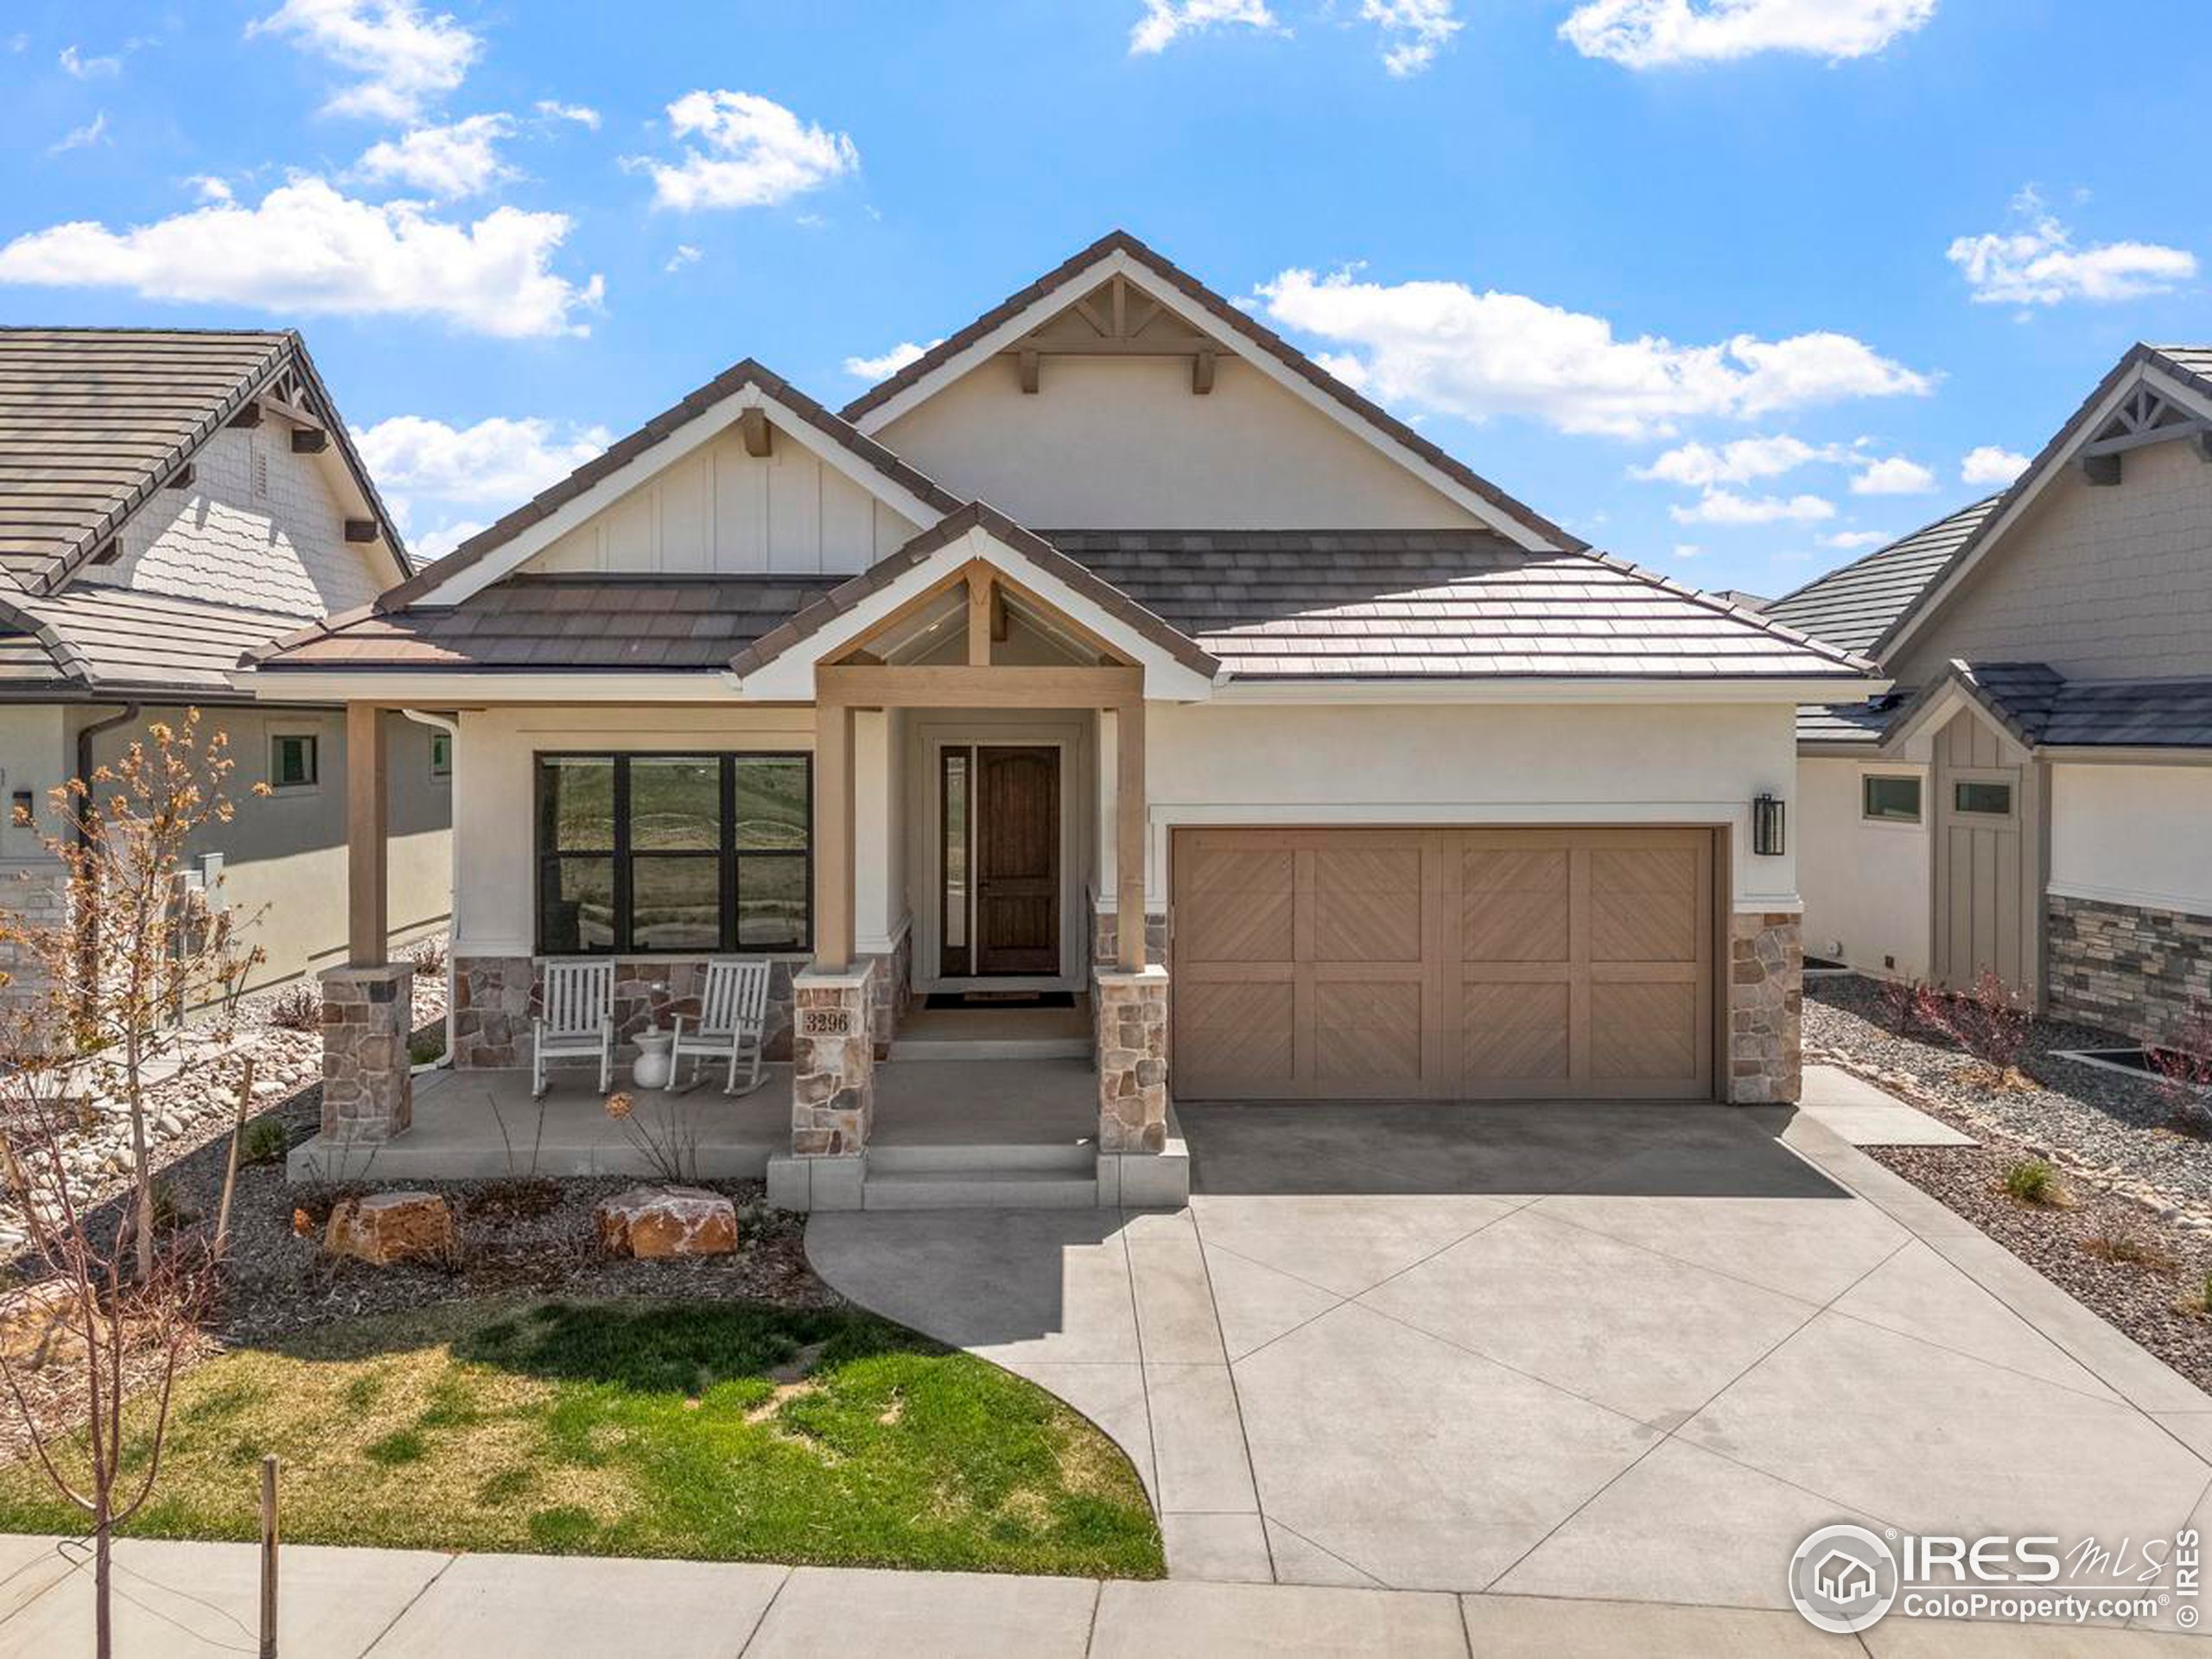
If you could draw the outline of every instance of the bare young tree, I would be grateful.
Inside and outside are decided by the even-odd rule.
[[[261,954],[241,937],[251,919],[235,916],[188,876],[188,859],[202,832],[232,821],[226,738],[219,730],[203,736],[197,709],[179,726],[154,721],[118,761],[51,792],[58,833],[46,837],[65,899],[57,915],[13,904],[0,910],[0,945],[10,948],[17,969],[0,1017],[0,1171],[41,1272],[29,1291],[55,1325],[61,1356],[79,1374],[66,1414],[41,1408],[22,1369],[0,1344],[0,1369],[46,1476],[90,1518],[94,1537],[98,1652],[110,1654],[111,1534],[144,1506],[157,1478],[173,1380],[217,1289],[222,1234],[157,1233],[147,1095],[176,1063],[212,1091],[223,1068],[199,1063],[229,1042],[238,996]],[[99,1100],[113,1101],[129,1116],[130,1186],[120,1203],[95,1205],[72,1163]],[[125,1399],[150,1395],[150,1449],[137,1467],[124,1453]]]

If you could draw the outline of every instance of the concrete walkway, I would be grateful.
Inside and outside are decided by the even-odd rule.
[[[1650,1659],[1784,1659],[1812,1655],[2034,1658],[2093,1653],[2129,1659],[2206,1652],[2188,1638],[2117,1631],[2080,1633],[1889,1618],[1860,1638],[1821,1636],[1793,1612],[1296,1586],[1090,1581],[1086,1580],[289,1547],[283,1554],[279,1650],[289,1659],[588,1659],[645,1652],[658,1659],[856,1659],[1005,1655],[1027,1659],[1178,1659],[1179,1656],[1400,1655],[1410,1659],[1603,1654]],[[256,1651],[257,1552],[251,1545],[125,1542],[118,1548],[117,1652],[125,1659],[203,1659]],[[0,1537],[0,1659],[42,1659],[92,1649],[90,1569],[75,1564],[83,1545],[47,1538]]]
[[[859,1301],[1036,1380],[1083,1410],[1127,1449],[1160,1510],[1172,1576],[1755,1608],[1785,1607],[1784,1567],[1797,1541],[1818,1525],[1845,1519],[1929,1533],[2040,1530],[2117,1540],[2212,1524],[2212,1401],[1974,1230],[1802,1113],[1698,1107],[1306,1107],[1188,1108],[1196,1191],[1186,1211],[817,1216],[807,1247],[823,1276]]]
[[[1976,1144],[1971,1137],[1855,1075],[1832,1065],[1815,1065],[1805,1067],[1800,1110],[1853,1146],[1965,1146]]]

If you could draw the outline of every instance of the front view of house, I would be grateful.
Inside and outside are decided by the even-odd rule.
[[[383,960],[382,790],[370,710],[403,708],[454,719],[456,1065],[524,1067],[548,960],[612,957],[619,1035],[683,1009],[715,957],[771,959],[770,1058],[790,1058],[789,1138],[769,1155],[772,1197],[798,1207],[875,1203],[869,1147],[893,1129],[910,1032],[976,993],[1001,1032],[1023,995],[1073,1020],[1095,1081],[1097,1201],[1173,1201],[1185,1179],[1170,1101],[1794,1100],[1798,1080],[1799,900],[1789,826],[1798,704],[1860,702],[1887,685],[1864,658],[1601,556],[1472,473],[1135,239],[1118,233],[1084,250],[836,414],[745,360],[378,601],[250,658],[235,678],[263,699],[346,701],[368,738],[353,750],[354,965],[332,976],[325,1137],[380,1144],[408,1132],[407,1069],[388,1053],[409,969]],[[991,1065],[988,1039],[939,1052]]]

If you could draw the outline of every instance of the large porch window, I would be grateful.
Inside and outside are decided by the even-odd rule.
[[[811,948],[811,761],[804,753],[556,753],[537,759],[537,950],[543,954],[702,954],[719,950],[803,951]]]

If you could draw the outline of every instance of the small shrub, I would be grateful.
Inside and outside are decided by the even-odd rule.
[[[435,978],[443,976],[447,963],[447,952],[443,943],[435,939],[426,939],[416,944],[410,954],[410,961],[417,976],[424,978]]]
[[[1916,1014],[1925,1024],[1951,1039],[1958,1046],[2001,1079],[2011,1079],[2026,1045],[2031,1018],[2031,1008],[1993,970],[1984,970],[1971,991],[1950,994],[1924,987],[1916,1000]]]
[[[2186,1133],[2206,1134],[2206,1129],[2187,1127],[2191,1122],[2212,1126],[2212,1109],[2207,1109],[2206,1090],[2212,1090],[2212,1009],[2200,1002],[2193,1003],[2178,1033],[2167,1046],[2148,1047],[2147,1054],[2157,1074],[2161,1097],[2172,1110],[2177,1127]]]
[[[266,1018],[268,1025],[279,1029],[305,1032],[320,1030],[322,1019],[321,999],[314,986],[302,982],[289,988],[276,995],[268,1005]]]
[[[252,1120],[246,1124],[241,1136],[239,1154],[241,1165],[254,1165],[282,1160],[289,1150],[290,1135],[282,1120],[273,1116],[265,1116]]]
[[[2066,1194],[2055,1166],[2050,1160],[2037,1156],[2016,1160],[2005,1171],[2004,1184],[2006,1192],[2018,1202],[2036,1205],[2059,1205],[2066,1202]]]
[[[197,1212],[182,1200],[174,1179],[161,1175],[154,1179],[151,1188],[151,1206],[153,1224],[157,1232],[168,1233],[198,1218]]]
[[[2091,1255],[2115,1264],[2142,1267],[2159,1271],[2171,1271],[2179,1266],[2178,1260],[2158,1236],[2145,1226],[2117,1225],[2101,1230],[2082,1246]]]
[[[429,1065],[443,1057],[446,1046],[442,1031],[420,1034],[410,1039],[409,1051],[410,1063],[415,1065]]]
[[[1892,980],[1880,982],[1878,990],[1885,1022],[1893,1035],[1902,1038],[1910,1036],[1918,1021],[1920,1003],[1926,992],[1924,985],[1918,980]]]

